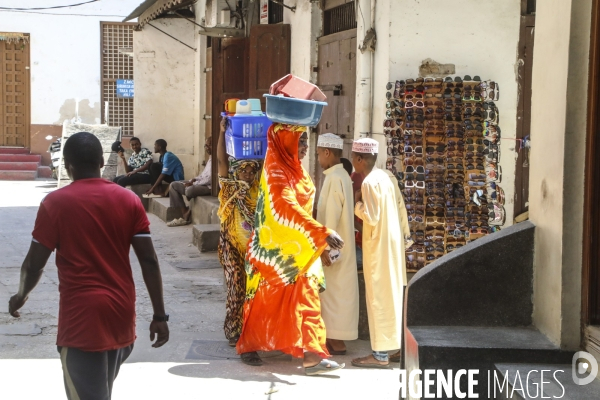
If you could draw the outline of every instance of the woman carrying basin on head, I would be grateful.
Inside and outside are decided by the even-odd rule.
[[[324,288],[324,279],[320,256],[325,248],[339,249],[344,245],[337,233],[318,223],[312,216],[315,188],[311,178],[300,162],[308,150],[308,138],[305,127],[280,124],[273,124],[269,129],[267,138],[268,144],[264,167],[260,181],[253,233],[248,246],[246,269],[247,276],[246,299],[244,306],[244,323],[241,336],[237,344],[237,349],[246,365],[261,365],[262,361],[257,352],[278,350],[299,358],[304,357],[303,365],[308,376],[334,371],[344,366],[325,359],[329,357],[325,343],[326,338],[325,329],[320,310],[319,291]]]
[[[218,251],[219,259],[224,270],[227,288],[226,313],[224,325],[224,330],[230,346],[235,346],[242,331],[243,317],[243,308],[246,291],[246,283],[245,260],[247,244],[253,229],[258,187],[257,175],[260,170],[260,163],[256,160],[232,160],[230,174],[229,159],[226,150],[224,134],[227,120],[224,118],[221,123],[217,150],[218,166],[218,175],[220,187],[219,197],[220,205],[218,212],[221,227]]]

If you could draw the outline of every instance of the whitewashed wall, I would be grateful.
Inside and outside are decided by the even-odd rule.
[[[116,15],[112,17],[53,15],[0,11],[0,31],[9,32],[29,33],[31,37],[31,123],[46,125],[52,124],[59,125],[65,120],[75,117],[75,101],[79,103],[79,114],[83,123],[99,123],[101,115],[100,70],[100,21],[120,21],[138,6],[142,0],[109,0],[82,6],[44,11],[48,13],[63,14],[75,13],[82,14]],[[3,7],[47,7],[49,2],[42,0],[8,0],[1,2]],[[55,6],[62,2],[50,2]]]
[[[186,178],[193,178],[198,169],[195,157],[197,144],[196,96],[196,65],[197,57],[194,51],[147,24],[142,30],[134,32],[134,78],[136,83],[134,109],[134,121],[136,134],[145,146],[151,148],[155,140],[161,138],[167,141],[169,150],[177,155],[183,163]],[[161,19],[150,22],[155,26],[193,47],[197,46],[196,31],[193,24],[183,19]]]
[[[565,349],[578,350],[581,336],[582,262],[583,222],[588,78],[592,0],[537,1],[536,26],[532,87],[533,87],[531,128],[532,136],[530,183],[530,219],[536,226],[534,268],[534,324],[554,342]]]
[[[517,83],[518,49],[520,22],[520,0],[485,1],[477,0],[431,0],[418,2],[413,0],[378,0],[376,11],[376,26],[378,41],[375,57],[373,130],[375,137],[383,142],[383,121],[385,117],[385,86],[388,81],[419,77],[419,68],[425,59],[432,59],[443,64],[455,64],[457,76],[478,75],[484,80],[491,79],[500,84],[500,98],[496,103],[500,112],[500,126],[502,131],[501,160],[503,179],[500,185],[506,193],[506,226],[512,225],[514,204],[514,180],[516,161],[515,141],[510,139],[516,137]],[[386,161],[382,156],[381,164]]]

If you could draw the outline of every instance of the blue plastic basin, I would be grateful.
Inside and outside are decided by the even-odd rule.
[[[265,94],[266,102],[266,113],[268,118],[274,122],[304,126],[316,126],[319,122],[321,118],[324,106],[328,106],[326,102],[321,102],[309,100],[305,100],[273,95]]]

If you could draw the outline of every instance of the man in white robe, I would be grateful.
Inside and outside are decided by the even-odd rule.
[[[325,250],[321,256],[326,284],[326,290],[320,294],[322,316],[325,323],[327,339],[326,343],[328,351],[333,355],[341,355],[346,354],[346,348],[344,340],[354,340],[358,338],[359,295],[354,230],[354,204],[352,182],[340,159],[343,147],[343,139],[333,133],[327,133],[319,136],[317,146],[317,154],[319,163],[324,170],[325,178],[321,190],[317,206],[317,221],[327,227],[337,232],[346,244],[336,259],[333,251]]]
[[[403,300],[403,287],[406,283],[405,270],[402,248],[404,238],[399,224],[398,205],[394,185],[387,173],[375,167],[378,150],[378,141],[368,138],[355,140],[353,147],[352,162],[355,170],[365,176],[360,191],[355,194],[355,214],[363,220],[363,269],[365,280],[366,298],[372,354],[352,360],[353,366],[369,368],[389,368],[388,351],[400,348],[401,344]]]
[[[407,242],[411,239],[410,225],[409,224],[407,211],[403,196],[398,185],[398,181],[391,171],[387,170],[384,170],[392,182],[394,186],[398,208],[399,225],[404,239],[401,249],[402,271],[402,276],[405,288],[407,282],[406,259],[405,254],[407,246]],[[389,362],[400,362],[401,354],[400,350],[395,353],[389,355]],[[402,297],[404,297],[404,289],[403,291]]]

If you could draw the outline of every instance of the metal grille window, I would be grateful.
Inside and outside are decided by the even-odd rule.
[[[332,8],[324,12],[324,35],[328,35],[343,31],[353,29],[357,27],[356,15],[354,2],[350,2],[337,7]]]
[[[102,122],[110,126],[121,127],[123,136],[134,136],[134,111],[133,98],[118,98],[116,91],[117,80],[121,79],[134,80],[133,69],[133,31],[136,24],[101,22],[101,51],[102,101],[101,105],[102,113]],[[108,102],[108,121],[106,121],[106,102]]]
[[[270,0],[269,0],[269,4],[268,19],[269,24],[275,24],[283,22],[283,15],[284,9],[283,5],[274,2]]]

